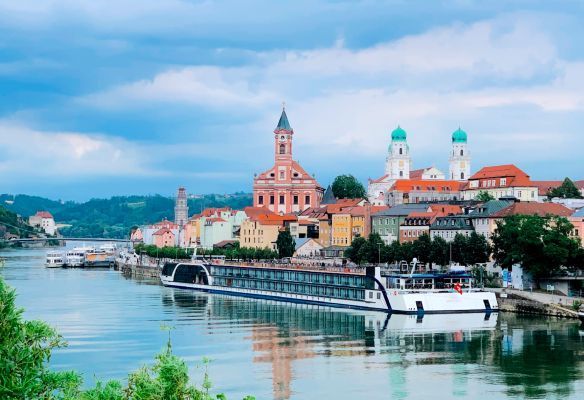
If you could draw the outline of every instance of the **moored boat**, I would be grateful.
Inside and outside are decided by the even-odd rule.
[[[46,260],[45,265],[48,268],[59,268],[64,266],[65,262],[65,256],[63,252],[51,251],[49,251],[46,256]]]
[[[358,269],[342,268],[327,268],[272,264],[236,265],[215,264],[202,261],[194,261],[187,263],[168,263],[164,265],[160,276],[162,284],[167,286],[240,296],[263,298],[299,303],[325,305],[336,307],[381,311],[393,313],[412,314],[457,313],[474,312],[489,313],[498,310],[498,303],[493,293],[473,288],[471,276],[465,273],[450,273],[398,274],[383,276],[379,267],[370,267]]]
[[[85,263],[85,255],[89,252],[95,251],[94,247],[85,246],[80,247],[76,247],[71,250],[67,252],[66,257],[65,263],[67,267],[83,267]]]

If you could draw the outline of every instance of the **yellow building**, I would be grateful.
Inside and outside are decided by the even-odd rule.
[[[255,248],[268,248],[276,251],[276,242],[279,232],[286,227],[286,223],[296,221],[296,217],[287,215],[279,215],[271,212],[263,208],[257,207],[246,207],[245,211],[248,218],[242,222],[240,230],[240,247]]]

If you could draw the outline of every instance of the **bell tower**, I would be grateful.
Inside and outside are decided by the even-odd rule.
[[[285,111],[285,105],[283,102],[282,108],[282,112],[277,126],[274,131],[275,147],[275,159],[276,163],[279,161],[292,161],[292,146],[293,130],[290,125],[288,119],[287,115]]]
[[[449,180],[466,181],[470,176],[470,166],[471,158],[468,150],[467,137],[467,133],[459,127],[457,130],[452,133],[452,149],[449,161]]]

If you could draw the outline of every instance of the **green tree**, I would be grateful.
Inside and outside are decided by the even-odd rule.
[[[277,249],[279,257],[280,258],[288,257],[292,257],[295,251],[295,242],[288,229],[279,232],[276,242]]]
[[[543,217],[535,215],[515,215],[506,217],[503,221],[497,222],[497,227],[492,238],[494,259],[504,268],[511,268],[515,264],[521,264],[526,271],[530,272],[537,278],[556,274],[563,267],[573,269],[582,267],[582,252],[579,241],[570,236],[573,226],[565,217]]]
[[[417,240],[413,242],[413,253],[420,263],[426,264],[431,261],[432,245],[431,237],[427,234],[422,234]]]
[[[468,265],[474,265],[482,263],[485,263],[489,261],[491,251],[488,242],[484,236],[476,233],[477,232],[472,232],[468,238],[467,243],[465,254],[465,259]]]
[[[550,199],[555,197],[564,198],[574,198],[581,199],[582,195],[580,191],[574,183],[573,181],[566,177],[560,186],[556,188],[550,190],[547,195]]]
[[[430,262],[441,266],[445,266],[449,264],[449,244],[441,237],[437,236],[432,240],[431,247],[430,258]]]
[[[363,253],[360,249],[365,246],[367,242],[366,238],[361,237],[357,237],[353,239],[351,245],[345,251],[345,256],[353,262],[359,265],[363,261],[362,259]]]
[[[336,197],[340,199],[351,198],[366,198],[366,192],[364,187],[354,176],[350,175],[338,175],[334,180],[332,185],[332,189],[333,193]]]
[[[467,253],[468,241],[467,237],[463,234],[457,233],[454,238],[451,244],[452,254],[452,261],[456,262],[462,265],[467,265],[467,261],[466,257]]]
[[[493,200],[495,200],[495,197],[488,192],[486,191],[480,191],[475,198],[475,200],[476,200],[483,203],[486,202]]]

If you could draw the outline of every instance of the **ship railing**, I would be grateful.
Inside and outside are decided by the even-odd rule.
[[[253,268],[259,268],[284,269],[288,270],[293,269],[323,272],[348,273],[363,275],[365,274],[365,267],[336,266],[324,265],[315,265],[300,263],[280,263],[258,262],[227,262],[226,266],[248,267]]]

